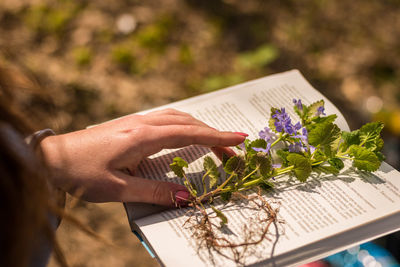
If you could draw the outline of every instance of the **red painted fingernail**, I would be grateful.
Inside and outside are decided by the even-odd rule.
[[[245,133],[241,132],[233,132],[236,134],[246,137],[250,136],[249,135]]]
[[[190,197],[190,193],[187,191],[177,191],[175,194],[175,200],[177,205],[180,206],[186,206]]]

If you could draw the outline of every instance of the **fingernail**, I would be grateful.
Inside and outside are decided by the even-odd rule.
[[[175,194],[175,200],[177,205],[180,206],[186,206],[190,197],[190,193],[187,191],[177,191]]]
[[[246,137],[250,136],[249,135],[245,133],[241,132],[233,132],[236,134]]]

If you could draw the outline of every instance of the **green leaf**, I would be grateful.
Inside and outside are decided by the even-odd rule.
[[[249,139],[245,139],[244,142],[246,150],[246,151],[250,151],[251,149],[251,145],[250,147],[251,141]]]
[[[224,167],[227,161],[228,161],[229,157],[226,153],[222,153],[222,164]]]
[[[218,178],[220,177],[220,174],[218,170],[217,166],[214,161],[210,156],[206,156],[204,159],[203,166],[206,171],[207,172],[210,179],[209,186],[211,188],[212,188],[216,186],[218,182]]]
[[[271,117],[268,122],[269,126],[269,127],[273,132],[277,132],[276,130],[275,123],[275,119]],[[276,108],[271,108],[271,112],[270,114],[271,116],[275,114],[278,109]]]
[[[267,142],[263,139],[257,139],[253,141],[249,144],[250,149],[251,148],[255,147],[257,148],[261,148],[265,149],[267,145]],[[248,151],[250,151],[249,149]]]
[[[319,173],[324,172],[322,173],[331,174],[338,174],[339,172],[339,170],[332,166],[317,166],[319,167],[314,167],[313,170]]]
[[[385,160],[387,158],[379,151],[374,151],[375,154],[381,162]]]
[[[311,145],[315,146],[322,145],[326,145],[331,143],[337,139],[340,135],[340,129],[335,124],[331,123],[321,123],[323,124],[318,124],[314,129],[309,132],[308,140]]]
[[[212,209],[221,220],[221,224],[220,222],[221,227],[228,223],[228,220],[226,216],[219,210],[212,205],[211,206]]]
[[[313,122],[318,123],[332,123],[336,120],[337,116],[336,114],[331,114],[333,115],[329,115],[324,117],[316,117],[312,119]]]
[[[315,117],[316,113],[317,115],[318,108],[323,107],[324,105],[324,100],[320,100],[318,101],[313,103],[307,107],[307,114],[310,118]]]
[[[184,177],[184,173],[183,168],[186,167],[186,168],[188,167],[188,163],[186,161],[179,157],[175,157],[173,160],[173,161],[174,162],[169,165],[171,169],[177,176],[182,178]]]
[[[343,169],[344,168],[344,164],[342,160],[340,158],[334,157],[335,158],[330,158],[328,161],[329,164],[333,167],[339,171]]]
[[[277,150],[276,152],[278,156],[282,159],[283,166],[288,166],[288,162],[287,157],[289,155],[289,151],[288,150],[280,149],[281,150]]]
[[[301,118],[303,117],[304,108],[304,104],[302,105],[303,107],[303,111],[300,111],[297,106],[298,105],[294,105],[294,110],[297,115]]]
[[[344,131],[342,132],[343,144],[341,145],[341,149],[342,151],[346,151],[351,145],[359,145],[361,141],[360,140],[359,134],[359,130],[357,130],[350,132]]]
[[[359,130],[359,135],[361,143],[361,144],[365,144],[366,148],[372,147],[376,148],[376,143],[378,138],[380,138],[380,133],[385,125],[381,122],[371,122],[373,123],[368,123],[362,126]]]
[[[327,156],[330,156],[336,149],[337,151],[341,138],[341,132],[336,124],[325,122],[327,123],[318,124],[309,132],[308,139],[309,143],[315,147],[320,146],[324,151]]]
[[[270,172],[271,170],[272,164],[269,158],[268,158],[264,155],[261,153],[257,153],[257,154],[251,157],[250,162],[249,164],[252,169],[259,168],[259,171],[262,176],[266,178],[269,177]]]
[[[371,123],[368,123],[361,127],[359,131],[360,133],[360,140],[362,145],[363,143],[365,147],[369,150],[374,152],[378,152],[382,150],[384,145],[384,141],[383,140],[380,136],[380,134],[384,126],[385,125],[381,122],[375,122]]]
[[[225,172],[229,174],[232,174],[233,172],[237,174],[239,174],[243,172],[245,166],[245,162],[244,161],[241,157],[237,156],[233,156],[227,161],[224,167]]]
[[[319,149],[317,149],[314,153],[313,158],[316,162],[321,161],[325,161],[326,157],[324,153]]]
[[[365,148],[358,145],[352,145],[350,148],[350,155],[354,157],[353,162],[353,166],[360,170],[369,171],[375,171],[380,167],[381,163],[381,162],[375,153]]]
[[[275,184],[267,180],[263,179],[262,178],[262,182],[259,185],[262,189],[267,191],[273,188],[274,188],[275,185],[273,185]]]
[[[291,166],[292,164],[294,167],[293,171],[297,179],[302,182],[305,182],[310,175],[312,170],[312,167],[311,163],[309,159],[299,154],[295,153],[291,153],[286,157]]]
[[[315,128],[318,124],[327,123],[332,123],[336,120],[337,116],[336,114],[331,114],[333,115],[330,115],[322,117],[315,117],[312,119],[312,123],[307,125],[306,127],[308,131],[310,131]]]
[[[224,201],[229,201],[232,195],[232,192],[230,191],[226,191],[228,192],[224,192],[220,194],[221,199]]]
[[[382,138],[380,137],[379,136],[376,140],[375,145],[375,149],[372,151],[380,151],[382,150],[384,146],[384,142]]]

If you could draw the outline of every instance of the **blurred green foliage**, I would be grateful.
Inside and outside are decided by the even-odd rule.
[[[120,67],[120,68],[129,73],[135,73],[137,69],[136,66],[136,60],[132,52],[132,48],[128,46],[124,45],[119,45],[121,46],[115,46],[112,51],[111,54],[112,61]]]
[[[387,0],[324,1],[314,0],[305,2],[293,1],[282,1],[276,2],[257,0],[241,1],[237,0],[225,1],[221,0],[205,1],[188,0],[182,1],[110,1],[41,0],[21,3],[19,7],[0,9],[0,29],[2,36],[11,36],[7,42],[0,42],[0,48],[5,48],[10,61],[24,62],[28,58],[31,71],[44,81],[55,80],[51,87],[62,91],[71,76],[76,84],[85,84],[91,80],[90,86],[104,93],[102,106],[113,105],[108,102],[109,89],[105,85],[114,84],[119,95],[140,95],[140,100],[122,105],[119,98],[111,101],[117,101],[115,114],[132,112],[236,84],[245,81],[294,68],[298,68],[312,84],[342,109],[344,113],[358,114],[350,117],[350,124],[354,127],[371,116],[359,96],[364,95],[364,103],[369,96],[379,96],[388,110],[400,102],[399,88],[400,78],[400,29],[397,18],[400,11],[400,2]],[[123,33],[119,30],[118,21],[124,15],[130,15],[135,20],[135,28],[130,33]],[[123,86],[118,86],[120,73],[124,74]],[[138,93],[124,92],[146,88]],[[42,63],[47,60],[51,63],[51,68]],[[97,83],[99,75],[106,83]],[[65,59],[70,59],[72,64],[65,65]],[[104,115],[99,120],[107,119],[104,111]]]
[[[279,50],[274,46],[270,44],[265,44],[260,46],[253,50],[244,52],[238,54],[234,60],[234,68],[229,72],[225,74],[215,75],[214,74],[204,78],[200,84],[195,86],[200,92],[209,92],[215,90],[224,88],[233,85],[238,84],[247,80],[253,78],[252,73],[257,72],[255,73],[262,72],[262,69],[266,67],[271,63],[276,60],[279,56]]]
[[[26,25],[39,35],[44,35],[53,34],[58,37],[62,37],[65,33],[68,25],[73,19],[82,7],[79,2],[73,1],[58,1],[51,4],[39,4],[30,6],[25,12],[24,16]]]
[[[262,68],[266,66],[271,63],[278,58],[279,54],[279,50],[273,45],[269,44],[265,44],[252,51],[245,52],[238,54],[236,60],[236,64],[239,69],[257,69]]]
[[[90,65],[91,62],[93,57],[93,53],[91,49],[88,47],[78,47],[74,49],[73,49],[72,53],[75,61],[78,66],[81,67],[85,67],[89,65]]]
[[[169,15],[161,15],[155,22],[151,24],[147,25],[138,31],[134,36],[134,38],[138,43],[141,47],[146,48],[154,52],[162,53],[165,49],[171,36],[175,26],[177,26],[177,21],[173,16]]]
[[[194,60],[192,52],[190,46],[187,44],[181,44],[180,48],[179,49],[179,62],[186,65],[192,64]]]
[[[209,92],[215,90],[224,88],[233,85],[243,82],[245,79],[242,75],[238,74],[228,74],[224,75],[212,75],[204,79],[200,87],[200,91],[203,92]]]

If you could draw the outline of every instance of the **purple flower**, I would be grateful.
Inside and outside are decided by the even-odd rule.
[[[267,143],[267,147],[264,149],[265,148],[252,147],[252,149],[258,152],[260,152],[269,153],[269,152],[271,148],[271,144],[269,143]]]
[[[294,125],[291,124],[285,125],[285,132],[286,132],[291,135],[296,134],[298,130],[300,130],[302,126],[300,122],[299,122]]]
[[[265,127],[263,131],[262,129],[259,133],[259,137],[262,139],[263,139],[268,142],[268,141],[272,140],[270,139],[276,136],[274,132],[273,133],[269,127]]]
[[[303,143],[308,143],[308,133],[305,127],[303,128],[302,129],[302,134],[298,134],[293,136],[293,137],[301,139],[303,141],[305,142]]]
[[[278,163],[276,164],[272,164],[272,167],[275,168],[281,168],[282,166],[283,165]]]
[[[284,125],[284,131],[289,134],[291,135],[294,134],[293,127],[293,125],[288,123],[289,124]]]
[[[298,122],[293,126],[293,130],[296,132],[302,128],[302,126],[300,122]]]
[[[281,110],[276,110],[274,114],[270,117],[274,118],[275,122],[274,123],[275,126],[277,131],[280,132],[284,131],[290,134],[291,134],[292,130],[292,126],[293,128],[291,121],[290,116],[286,113],[285,108],[281,108]]]
[[[316,116],[320,116],[322,114],[323,115],[327,115],[324,113],[325,109],[323,106],[321,106],[317,109]]]
[[[297,107],[299,111],[303,111],[303,106],[301,100],[302,99],[295,100],[297,99],[293,99],[293,102]]]
[[[304,127],[302,130],[303,137],[304,136],[306,136],[308,139],[308,132],[306,128]]]
[[[295,142],[294,144],[290,144],[288,150],[289,148],[289,152],[293,153],[297,153],[301,152],[301,151],[303,147],[301,143],[299,142]]]
[[[242,151],[246,152],[246,149],[245,144],[243,141],[242,143],[238,145],[242,150]]]
[[[276,110],[272,117],[275,121],[274,124],[276,128],[277,132],[283,132],[283,131],[289,134],[289,135],[293,135],[297,133],[297,131],[301,129],[302,126],[300,122],[299,122],[294,125],[292,124],[290,116],[286,113],[285,108],[281,108],[281,110]]]
[[[310,145],[309,148],[310,146],[310,153],[313,154],[315,152],[316,148],[315,147]]]

